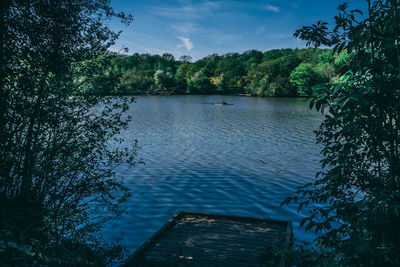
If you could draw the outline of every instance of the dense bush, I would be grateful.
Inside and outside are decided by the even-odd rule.
[[[400,21],[399,17],[400,3],[396,0],[371,0],[366,7],[368,14],[360,15],[360,10],[349,10],[346,3],[339,6],[339,15],[335,17],[335,25],[333,30],[329,30],[326,23],[321,22],[298,30],[295,35],[315,45],[324,45],[333,47],[337,53],[344,49],[350,52],[351,56],[343,55],[329,60],[326,64],[334,62],[342,74],[327,83],[320,84],[314,88],[311,104],[326,117],[316,132],[318,141],[323,147],[322,170],[318,173],[316,182],[301,188],[298,196],[287,200],[296,200],[300,202],[300,208],[307,208],[310,215],[302,221],[306,229],[314,229],[321,234],[316,240],[316,247],[300,251],[302,255],[310,256],[310,251],[314,251],[313,257],[306,257],[309,265],[318,265],[328,261],[330,265],[353,266],[400,266],[400,93]]]
[[[135,152],[134,144],[126,150],[118,148],[122,140],[115,138],[127,125],[129,118],[124,113],[128,109],[131,99],[124,97],[105,98],[96,96],[111,91],[116,92],[120,85],[120,76],[111,63],[116,57],[107,51],[118,36],[102,24],[106,20],[116,17],[127,23],[132,19],[114,11],[108,0],[58,0],[46,1],[4,0],[0,5],[0,224],[0,266],[101,266],[108,265],[122,256],[119,244],[103,242],[99,230],[100,224],[122,213],[125,207],[121,205],[129,194],[121,179],[114,175],[115,162],[133,163]],[[110,141],[116,146],[109,146]]]

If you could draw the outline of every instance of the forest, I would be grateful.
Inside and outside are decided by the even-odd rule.
[[[192,94],[197,95],[222,94],[256,96],[288,96],[293,97],[310,95],[314,85],[328,82],[335,78],[350,61],[350,55],[344,52],[340,54],[335,54],[329,49],[306,48],[304,49],[276,49],[263,52],[255,50],[250,50],[241,54],[237,53],[230,53],[223,55],[213,54],[191,63],[191,56],[181,56],[178,61],[172,54],[154,55],[136,53],[132,55],[114,55],[106,68],[108,73],[117,73],[120,78],[118,87],[104,87],[104,90],[97,90],[94,94],[105,95],[155,95]]]

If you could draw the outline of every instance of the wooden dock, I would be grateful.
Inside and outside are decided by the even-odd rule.
[[[288,248],[292,233],[291,222],[234,216],[221,215],[187,212],[177,212],[168,222],[129,257],[123,266],[238,266],[265,266],[271,248]],[[273,262],[277,266],[284,266],[286,262],[283,255]]]

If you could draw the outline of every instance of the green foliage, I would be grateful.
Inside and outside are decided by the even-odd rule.
[[[199,71],[195,73],[191,79],[188,84],[188,93],[195,94],[212,94],[214,89],[214,85],[212,84],[210,80],[202,71]]]
[[[301,222],[307,230],[312,228],[321,233],[316,246],[317,252],[330,251],[329,257],[333,265],[356,266],[400,266],[400,126],[400,60],[399,37],[400,22],[399,18],[400,4],[398,0],[384,1],[368,1],[368,15],[357,17],[359,10],[348,10],[346,4],[339,6],[339,15],[335,17],[335,26],[331,32],[325,23],[320,23],[298,30],[295,35],[317,46],[321,44],[332,46],[337,53],[344,50],[348,51],[350,55],[340,55],[333,61],[338,67],[338,76],[329,83],[324,83],[314,87],[311,104],[326,117],[316,133],[318,142],[323,145],[322,170],[318,173],[316,182],[305,186],[299,190],[299,197],[286,199],[288,201],[300,199],[300,208],[307,208],[310,215]],[[349,62],[347,67],[343,62]]]
[[[298,94],[301,96],[308,96],[312,94],[312,88],[316,85],[317,85],[319,81],[317,73],[314,71],[314,67],[312,64],[308,63],[301,63],[300,65],[296,67],[294,71],[290,73],[290,82],[294,85],[298,87]]]
[[[129,194],[121,179],[116,177],[114,171],[117,162],[134,163],[135,145],[127,149],[119,149],[122,140],[115,137],[127,127],[130,118],[124,115],[133,99],[124,97],[98,97],[99,94],[117,93],[120,87],[120,73],[111,63],[118,58],[107,51],[118,36],[102,24],[115,16],[128,24],[131,18],[112,10],[109,0],[63,1],[27,1],[1,1],[0,18],[0,59],[0,190],[0,266],[35,265],[39,266],[78,265],[104,266],[110,264],[121,256],[122,249],[116,244],[103,242],[98,229],[102,223],[124,212],[122,204]]]
[[[187,82],[189,82],[191,77],[194,75],[195,71],[195,65],[193,64],[187,63],[189,62],[185,62],[179,66],[176,74],[182,79],[183,79]]]
[[[150,94],[150,88],[154,88],[154,80],[149,77],[145,76],[137,75],[135,72],[128,70],[121,77],[121,85],[116,92],[117,94],[128,95],[133,95]]]
[[[99,94],[186,94],[247,94],[261,96],[306,96],[311,91],[311,87],[321,80],[327,82],[336,75],[338,68],[343,68],[347,62],[343,56],[341,63],[335,64],[337,58],[325,49],[318,49],[309,48],[305,49],[289,49],[271,50],[263,53],[255,50],[248,51],[242,54],[232,53],[220,56],[215,54],[191,63],[191,58],[187,56],[182,57],[179,61],[175,61],[172,55],[166,54],[162,56],[156,55],[142,55],[136,54],[129,56],[119,56],[112,61],[113,70],[122,75],[121,86],[117,92],[103,92],[99,90]],[[312,82],[304,85],[304,81],[295,80],[302,75],[300,68],[293,76],[292,82],[290,76],[301,63],[313,65],[312,72],[317,77],[311,77]],[[156,82],[156,71],[163,71],[165,75],[162,83]],[[202,84],[198,83],[199,77],[194,76],[201,76]],[[205,77],[209,78],[210,82],[206,81]],[[300,79],[308,79],[304,76]]]
[[[162,71],[163,70],[157,70],[154,75],[154,88],[152,92],[155,94],[169,95],[170,94],[180,94],[185,92],[185,85],[183,81],[184,80],[179,79],[179,77],[173,76],[171,73]]]

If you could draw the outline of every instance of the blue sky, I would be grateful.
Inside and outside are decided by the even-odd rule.
[[[171,1],[153,0],[142,1],[128,0],[112,0],[112,4],[116,10],[134,15],[134,22],[128,26],[124,26],[116,21],[111,21],[111,27],[115,30],[123,30],[122,35],[112,50],[117,51],[126,46],[130,53],[145,53],[156,54],[171,53],[177,58],[183,55],[190,55],[195,60],[214,53],[222,54],[230,52],[242,52],[253,49],[264,51],[277,48],[297,48],[305,47],[305,43],[293,37],[294,31],[302,26],[314,23],[320,20],[332,21],[333,16],[337,14],[336,7],[344,1],[332,0],[284,0],[246,1],[224,0],[175,0]],[[366,0],[350,0],[351,7],[360,8],[365,6]]]

